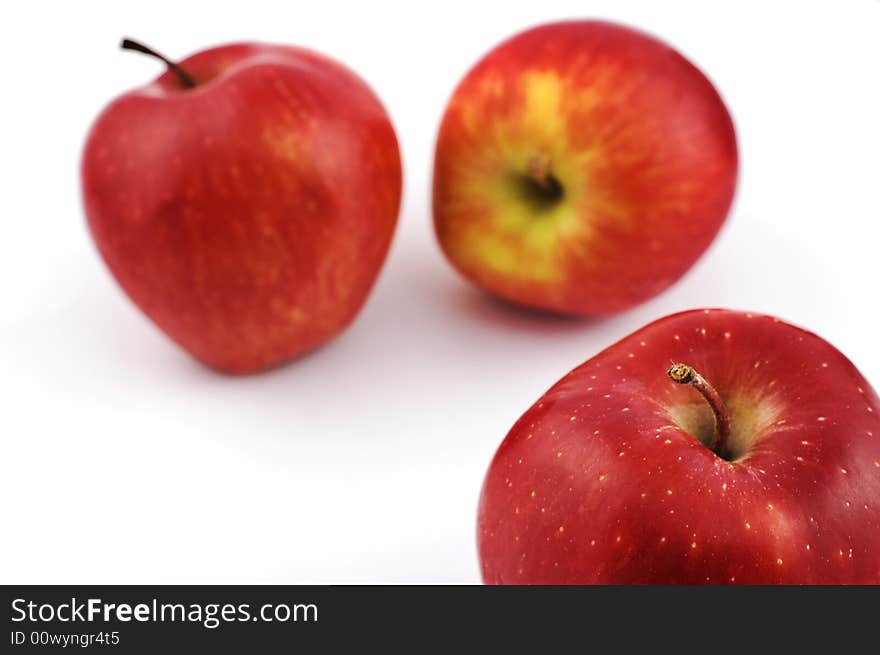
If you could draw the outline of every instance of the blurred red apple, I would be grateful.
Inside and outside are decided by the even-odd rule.
[[[454,93],[442,121],[436,146],[433,199],[436,234],[448,259],[468,280],[514,303],[566,314],[599,315],[621,311],[657,294],[679,279],[708,247],[724,221],[732,201],[737,173],[737,150],[732,120],[714,87],[699,70],[669,46],[640,32],[606,22],[578,21],[545,25],[522,33],[496,47],[469,72]]]
[[[696,310],[662,318],[618,342],[571,372],[550,389],[514,426],[496,454],[486,477],[479,509],[478,534],[482,572],[486,583],[566,584],[699,583],[880,584],[880,399],[848,359],[823,339],[771,317],[723,310]]]
[[[324,56],[300,48],[255,44],[235,44],[205,50],[177,64],[128,39],[122,46],[162,57],[170,69],[152,83],[116,98],[98,117],[88,137],[82,161],[82,186],[88,223],[100,253],[126,294],[170,337],[200,361],[227,372],[248,373],[272,367],[332,338],[352,320],[366,299],[386,255],[395,226],[401,193],[401,165],[395,133],[381,102],[356,74]]]

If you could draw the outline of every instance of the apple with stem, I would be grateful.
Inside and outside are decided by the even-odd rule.
[[[158,57],[168,68],[156,81],[118,97],[99,115],[88,136],[82,160],[82,188],[88,224],[100,254],[124,291],[168,336],[206,365],[234,374],[267,369],[327,341],[350,323],[365,301],[387,253],[397,218],[403,178],[396,135],[383,106],[369,87],[350,70],[319,54],[296,47],[243,43],[210,48],[177,63],[128,38],[121,47]]]
[[[846,357],[818,336],[769,316],[724,310],[694,310],[662,318],[614,344],[565,376],[517,421],[499,449],[486,476],[479,508],[478,539],[483,578],[487,583],[560,584],[732,584],[880,584],[880,398]]]
[[[709,246],[727,216],[736,185],[738,156],[733,121],[715,88],[697,68],[664,42],[632,29],[601,21],[571,21],[540,26],[517,35],[490,51],[466,76],[455,91],[444,114],[437,139],[434,168],[433,211],[436,234],[446,257],[466,278],[486,290],[516,304],[565,314],[604,315],[624,310],[659,293],[680,278]]]

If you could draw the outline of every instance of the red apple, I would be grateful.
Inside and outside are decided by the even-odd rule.
[[[319,54],[295,47],[243,43],[204,50],[175,65],[153,82],[116,98],[98,117],[88,137],[82,161],[82,186],[88,223],[100,253],[126,294],[170,337],[200,361],[223,371],[242,373],[264,370],[321,344],[341,331],[355,316],[366,299],[386,255],[395,226],[401,193],[401,166],[396,136],[385,110],[369,87],[347,68]],[[127,40],[123,46],[160,56],[148,48]]]
[[[469,72],[455,91],[443,117],[436,146],[433,199],[436,234],[448,259],[464,276],[485,289],[517,304],[568,314],[603,315],[626,309],[662,291],[682,276],[710,244],[725,219],[733,197],[737,173],[737,150],[733,123],[715,88],[697,68],[666,44],[635,30],[600,21],[575,21],[545,25],[522,33],[496,47]]]
[[[501,445],[487,473],[479,509],[478,538],[483,577],[487,583],[565,584],[712,583],[880,584],[880,398],[848,359],[822,338],[768,316],[722,310],[694,310],[662,318],[616,343],[566,375],[520,418]]]

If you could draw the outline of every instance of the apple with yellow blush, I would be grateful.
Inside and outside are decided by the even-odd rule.
[[[447,258],[466,278],[486,290],[516,304],[565,314],[604,315],[624,310],[661,292],[681,277],[710,245],[726,218],[734,196],[738,157],[734,126],[724,102],[705,75],[669,45],[635,30],[601,21],[571,21],[540,26],[508,39],[485,56],[465,77],[452,96],[439,129],[434,163],[433,208],[436,235]]]

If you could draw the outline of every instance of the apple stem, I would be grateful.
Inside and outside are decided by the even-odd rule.
[[[532,155],[528,160],[526,166],[527,173],[538,186],[546,187],[548,182],[550,165],[549,161],[544,157],[537,155]]]
[[[682,363],[677,363],[672,365],[667,372],[668,376],[678,384],[688,384],[697,390],[709,404],[714,414],[715,420],[714,438],[709,448],[720,457],[728,458],[728,445],[730,434],[730,416],[720,396],[713,386],[706,381],[694,368]]]
[[[546,157],[535,154],[530,157],[526,164],[526,171],[528,175],[538,187],[549,193],[553,193],[556,191],[554,181],[551,175],[550,169],[551,163]]]
[[[193,88],[197,86],[195,78],[178,64],[155,50],[137,41],[125,37],[120,44],[121,49],[131,50],[152,56],[165,63],[169,70],[178,76],[185,88]]]
[[[538,154],[534,154],[526,161],[526,178],[532,186],[532,193],[538,195],[540,199],[547,203],[552,203],[559,200],[563,196],[564,192],[563,188],[559,181],[553,174],[551,170],[551,161],[545,156]]]

